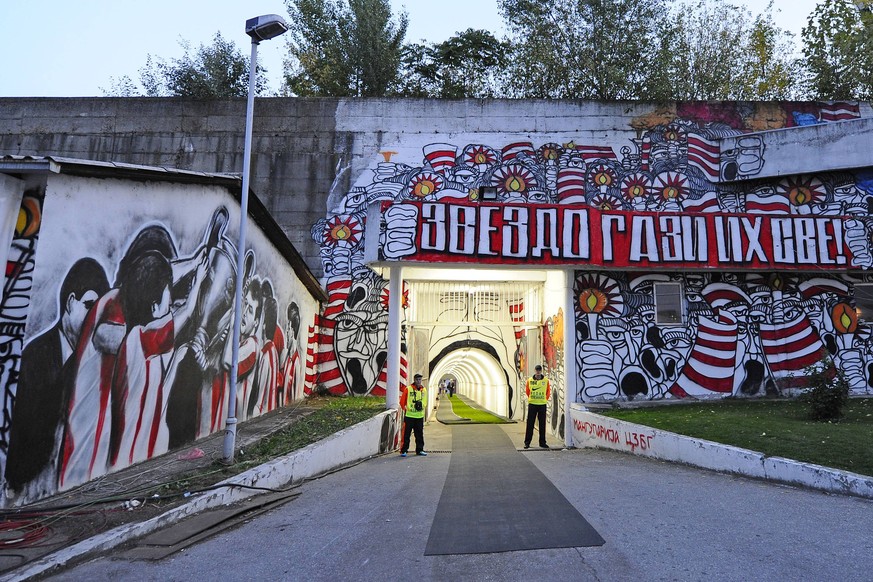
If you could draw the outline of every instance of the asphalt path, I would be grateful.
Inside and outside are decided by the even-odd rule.
[[[539,581],[710,580],[870,580],[873,576],[873,502],[742,478],[608,451],[532,449],[524,452],[607,541],[602,547],[534,550],[490,554],[423,556],[449,465],[450,453],[433,452],[427,457],[382,456],[302,485],[302,495],[287,504],[157,562],[121,560],[108,555],[54,576],[53,580],[198,581],[253,579],[288,580],[535,580]],[[451,450],[451,428],[432,421],[425,431],[429,451]],[[520,447],[523,426],[500,425]]]

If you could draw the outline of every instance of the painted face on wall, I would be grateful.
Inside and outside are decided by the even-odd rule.
[[[367,394],[372,390],[376,383],[383,364],[386,358],[388,314],[382,310],[375,312],[360,309],[341,313],[336,317],[335,338],[335,349],[341,372],[346,384],[354,395]]]
[[[248,290],[245,295],[245,299],[241,319],[241,335],[247,337],[253,335],[255,331],[258,322],[256,316],[258,306],[258,302]]]
[[[827,293],[819,295],[812,299],[804,302],[803,307],[809,320],[815,328],[824,344],[832,355],[837,351],[836,336],[836,331],[831,316],[834,307],[838,302],[838,298],[835,294]]]
[[[352,394],[359,395],[370,393],[375,386],[384,363],[387,358],[387,343],[388,313],[380,297],[385,286],[374,278],[364,278],[353,283],[345,302],[343,311],[336,316],[334,334],[334,346],[336,357],[344,382]]]
[[[599,324],[599,331],[602,338],[612,344],[616,354],[620,356],[625,363],[634,363],[638,360],[639,352],[645,330],[643,326],[639,325],[633,325],[625,320],[610,318],[602,318]]]
[[[857,188],[854,182],[845,182],[847,183],[836,184],[833,191],[834,199],[840,206],[839,212],[846,214],[868,214],[868,199],[866,194]]]
[[[286,340],[289,344],[297,342],[297,332],[292,324],[290,322],[286,325],[285,332]]]
[[[70,296],[67,303],[67,310],[64,316],[67,320],[71,333],[76,337],[80,336],[83,323],[88,312],[99,298],[98,293],[92,290],[87,290],[78,300],[73,293]]]

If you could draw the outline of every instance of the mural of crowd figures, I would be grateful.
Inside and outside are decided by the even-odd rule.
[[[61,282],[54,324],[32,336],[24,348],[14,408],[4,411],[11,421],[4,477],[9,498],[27,501],[68,488],[163,453],[224,428],[231,361],[233,300],[235,290],[237,250],[227,235],[228,209],[217,207],[196,248],[178,249],[172,231],[163,223],[145,224],[127,240],[117,241],[118,251],[106,255],[122,257],[107,270],[99,257],[83,257],[70,264]],[[303,396],[300,357],[300,308],[295,301],[277,296],[271,279],[258,271],[255,251],[246,253],[236,409],[240,420],[263,414]],[[21,249],[21,270],[12,277],[7,274],[7,288],[27,289],[25,281],[36,230],[28,228],[13,246]],[[14,313],[3,311],[5,321],[14,321]],[[8,403],[11,379],[4,378]]]
[[[768,157],[760,138],[750,135],[734,151],[720,152],[716,139],[763,129],[811,125],[861,117],[857,103],[780,103],[779,114],[758,109],[766,104],[681,104],[673,112],[655,111],[630,122],[639,136],[620,146],[570,140],[537,144],[522,140],[497,147],[481,143],[430,143],[422,148],[423,158],[412,164],[391,160],[395,151],[383,155],[311,230],[320,249],[333,309],[321,322],[327,329],[348,323],[339,315],[349,289],[358,285],[371,288],[360,295],[372,305],[386,283],[363,266],[363,226],[368,205],[377,202],[476,200],[482,187],[497,188],[497,201],[522,203],[582,204],[604,210],[851,216],[844,239],[852,252],[853,267],[873,268],[873,172],[789,176],[724,184],[720,179],[754,178],[764,166]],[[788,363],[772,364],[784,339],[763,319],[758,293],[725,274],[719,284],[734,284],[742,297],[749,296],[745,310],[733,304],[710,307],[708,312],[693,311],[686,332],[647,325],[629,327],[616,307],[596,315],[597,326],[577,312],[578,360],[587,370],[611,370],[616,377],[618,361],[637,361],[638,371],[624,372],[620,378],[586,376],[582,400],[614,397],[677,397],[713,392],[702,388],[691,370],[704,371],[705,337],[689,330],[698,323],[712,327],[714,335],[726,328],[735,336],[735,357],[725,356],[739,372],[723,377],[718,393],[754,394],[763,390],[779,390],[800,363],[790,358]],[[784,290],[773,291],[782,304],[796,307],[797,325],[805,325],[851,374],[855,388],[866,385],[866,350],[858,346],[844,346],[846,332],[828,335],[828,323],[821,310],[814,313],[809,309],[826,301],[823,297],[807,297],[800,282],[784,281]],[[331,373],[332,392],[362,394],[356,374],[372,379],[380,368],[386,344],[383,333],[370,333],[366,350],[358,350],[354,341],[343,344],[331,333],[323,333],[313,349],[340,368]],[[414,247],[415,209],[393,205],[385,214],[392,228],[382,229],[380,246],[388,260],[406,257]],[[645,288],[633,290],[632,301],[621,308],[634,309],[641,321],[652,314],[642,299]],[[856,342],[865,343],[863,325],[854,333]],[[623,286],[611,291],[616,298],[631,291]],[[694,301],[694,310],[702,310],[707,301]],[[597,348],[611,346],[609,356]],[[834,289],[848,284],[835,279]],[[752,339],[753,333],[763,333],[765,338]]]
[[[16,396],[27,314],[30,305],[34,259],[41,222],[41,197],[34,192],[28,192],[24,194],[7,261],[2,298],[0,302],[0,381],[2,385],[2,418],[0,422],[0,469],[5,469],[12,425],[12,412]]]
[[[584,371],[576,398],[586,401],[642,398],[646,399],[731,396],[742,397],[782,394],[803,385],[805,370],[828,356],[845,375],[854,393],[873,393],[873,327],[859,319],[852,304],[853,284],[849,277],[819,277],[806,275],[710,273],[682,274],[578,273],[575,285],[577,364]],[[658,325],[655,320],[653,284],[672,280],[682,284],[688,310],[683,325]]]

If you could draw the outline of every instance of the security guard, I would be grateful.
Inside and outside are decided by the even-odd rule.
[[[406,458],[409,445],[410,433],[414,431],[416,446],[416,456],[427,456],[424,448],[423,425],[428,403],[427,389],[422,384],[422,374],[415,374],[413,383],[403,390],[400,400],[400,406],[405,412],[405,416],[401,456]]]
[[[538,419],[539,437],[539,446],[546,449],[550,448],[546,441],[546,406],[551,394],[550,382],[542,373],[542,365],[535,365],[535,375],[527,380],[526,391],[528,402],[528,412],[524,444],[524,448],[528,449],[533,436],[534,422]]]

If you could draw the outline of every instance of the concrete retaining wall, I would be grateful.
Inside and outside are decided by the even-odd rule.
[[[873,477],[866,476],[813,464],[777,457],[767,456],[761,453],[740,448],[685,436],[599,415],[588,411],[582,405],[571,405],[572,433],[572,444],[581,448],[602,448],[729,473],[807,487],[834,493],[846,494],[873,499]]]
[[[541,143],[555,136],[580,143],[628,144],[642,129],[686,115],[689,104],[667,103],[516,100],[335,99],[259,98],[255,103],[251,185],[316,275],[321,276],[320,249],[310,236],[310,228],[339,202],[380,153],[410,147],[420,159],[420,145],[435,142],[505,144],[514,139]],[[0,98],[0,154],[53,155],[213,172],[241,173],[245,123],[245,99],[201,100],[182,98]],[[785,126],[789,117],[782,103],[743,104],[750,113],[745,128],[754,131]],[[706,105],[716,113],[741,108],[737,103]],[[871,115],[869,105],[862,104],[861,116]]]

